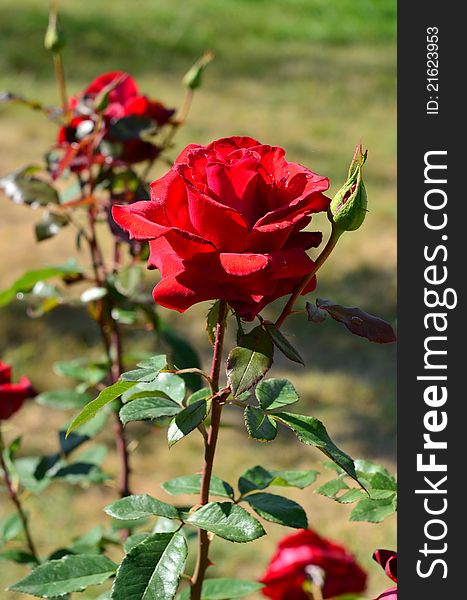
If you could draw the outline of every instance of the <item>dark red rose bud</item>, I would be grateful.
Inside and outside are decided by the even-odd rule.
[[[20,409],[27,397],[28,398],[36,394],[29,380],[23,375],[18,383],[11,383],[11,366],[0,361],[0,420],[5,420],[9,418]]]
[[[360,593],[364,591],[366,586],[367,575],[356,562],[354,557],[345,548],[338,544],[322,537],[312,530],[303,530],[282,539],[261,581],[265,586],[262,591],[263,595],[274,600],[308,600],[309,596],[306,591],[315,586],[321,588],[323,598],[331,598],[345,594]]]

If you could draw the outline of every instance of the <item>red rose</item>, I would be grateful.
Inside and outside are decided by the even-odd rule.
[[[274,600],[308,600],[309,596],[304,592],[303,585],[310,580],[311,567],[319,567],[323,571],[324,584],[322,590],[323,598],[330,598],[348,593],[359,593],[365,591],[367,575],[356,562],[353,556],[341,546],[320,536],[312,530],[302,530],[282,539],[261,581],[265,586],[262,591],[265,596]]]
[[[140,94],[136,83],[132,77],[124,72],[117,71],[104,74],[96,78],[84,91],[70,99],[69,106],[73,116],[69,124],[59,129],[58,142],[62,147],[79,142],[93,131],[97,116],[95,102],[98,97],[108,91],[107,105],[103,111],[104,123],[97,143],[103,139],[116,142],[107,131],[111,124],[126,117],[139,116],[148,118],[157,126],[161,127],[167,123],[176,111],[166,108],[162,103],[150,99],[146,96]],[[153,144],[135,137],[134,139],[117,140],[121,147],[119,159],[131,164],[155,158],[160,150]],[[91,155],[90,160],[84,161],[82,156],[78,156],[74,166],[79,169],[88,167],[96,158]],[[99,154],[98,148],[94,148],[94,154]]]
[[[0,361],[0,420],[4,420],[9,418],[20,409],[26,398],[34,394],[32,386],[29,380],[23,375],[18,383],[11,383],[11,366]]]
[[[393,551],[380,549],[375,551],[372,558],[383,568],[387,576],[395,582],[397,583],[397,553]],[[392,587],[381,594],[374,600],[397,600],[398,595],[397,592],[397,587]]]
[[[301,279],[311,271],[313,263],[305,251],[320,244],[322,233],[301,231],[310,223],[312,213],[328,210],[329,199],[321,193],[328,188],[328,180],[297,164],[286,162],[283,148],[264,145],[248,137],[232,137],[216,141],[207,146],[190,145],[180,154],[171,170],[151,185],[151,200],[113,208],[113,215],[117,223],[135,239],[150,241],[149,268],[159,268],[162,278],[152,294],[158,304],[182,312],[194,304],[205,300],[224,299],[245,319],[252,320],[263,307],[275,299],[291,293]],[[302,293],[309,293],[317,285],[314,278]]]

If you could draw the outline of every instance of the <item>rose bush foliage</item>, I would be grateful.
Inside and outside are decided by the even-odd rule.
[[[75,379],[75,389],[42,391],[36,401],[49,407],[82,409],[58,434],[59,452],[39,457],[20,457],[21,436],[6,443],[0,430],[0,464],[7,492],[15,507],[16,533],[1,543],[0,558],[34,567],[32,571],[9,589],[41,597],[67,596],[113,577],[112,591],[101,598],[141,600],[149,596],[163,600],[242,597],[260,590],[272,600],[305,600],[364,592],[367,575],[344,547],[308,529],[307,513],[297,502],[267,490],[271,486],[303,489],[315,482],[318,471],[279,471],[256,465],[238,477],[238,490],[212,473],[224,405],[242,410],[248,436],[258,441],[274,441],[279,423],[295,433],[299,441],[324,453],[334,464],[342,488],[355,499],[390,492],[386,517],[394,511],[395,480],[379,471],[368,482],[356,469],[356,462],[335,444],[322,422],[315,417],[287,412],[300,398],[292,384],[284,379],[265,379],[277,350],[294,362],[305,362],[279,328],[293,313],[298,299],[316,289],[316,272],[328,258],[342,233],[358,229],[366,215],[366,194],[362,176],[367,153],[357,147],[344,187],[330,200],[326,195],[329,179],[285,158],[285,150],[245,136],[224,137],[205,146],[193,143],[184,149],[166,175],[148,186],[149,173],[155,159],[168,161],[174,133],[186,118],[192,96],[212,55],[207,52],[185,76],[186,95],[178,113],[141,92],[132,76],[121,71],[106,72],[68,100],[58,34],[56,4],[52,3],[45,48],[53,52],[62,110],[55,110],[8,92],[0,97],[39,109],[59,124],[59,133],[43,168],[30,165],[0,179],[0,186],[13,201],[46,211],[35,229],[38,242],[52,238],[62,229],[75,230],[77,251],[87,245],[87,264],[69,263],[27,272],[0,294],[0,306],[20,297],[36,302],[34,317],[64,305],[85,305],[101,333],[104,355],[96,360],[80,359],[56,364],[57,373]],[[71,454],[96,436],[111,416],[120,466],[117,488],[120,498],[106,507],[105,512],[122,525],[95,528],[46,556],[33,539],[22,492],[39,493],[57,479],[83,485],[107,483],[108,475],[101,470],[102,449],[91,449],[72,462]],[[169,448],[196,431],[204,438],[204,461],[200,473],[178,477],[161,485],[170,495],[195,494],[198,498],[189,505],[163,502],[144,493],[132,494],[129,447],[125,425],[135,420],[160,429],[166,425]],[[253,542],[267,533],[262,521],[300,530],[282,540],[261,582],[205,577],[212,564],[210,546],[216,537],[239,543]],[[183,312],[193,304],[215,300],[208,313],[207,330],[213,349],[210,369],[205,371],[194,349],[159,316],[156,305]],[[384,344],[395,340],[390,325],[362,311],[323,300],[307,312],[312,323],[322,323],[325,310],[345,323],[350,332]],[[34,391],[26,376],[12,384],[10,366],[0,361],[0,423],[14,414]],[[126,328],[142,328],[155,333],[164,354],[133,353],[126,346]],[[314,213],[327,212],[332,233],[313,261],[307,252],[321,244],[322,233],[308,230]],[[139,262],[145,260],[149,246],[148,268],[160,270],[161,279],[153,291],[154,303],[147,292]],[[260,313],[270,302],[289,295],[276,322],[263,319]],[[375,558],[395,582],[394,556],[386,551],[376,551]],[[193,547],[189,528],[195,528],[198,541],[193,572],[187,575],[185,563]],[[237,327],[236,346],[227,354],[224,349],[226,327]],[[55,278],[68,288],[86,285],[78,299],[49,282]],[[122,544],[120,566],[105,556],[108,546]],[[110,257],[100,236],[102,224],[110,244]],[[351,490],[341,479],[348,475],[359,487]],[[396,587],[378,598],[397,598]],[[165,522],[147,525],[150,518],[164,518]],[[246,332],[255,316],[261,323]]]

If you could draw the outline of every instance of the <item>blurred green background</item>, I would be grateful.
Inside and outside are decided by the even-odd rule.
[[[363,141],[370,151],[366,173],[370,212],[361,230],[346,235],[319,276],[317,294],[340,303],[360,307],[395,322],[395,192],[396,113],[395,102],[396,0],[287,0],[192,0],[188,2],[169,0],[61,0],[62,23],[69,42],[64,56],[70,94],[78,90],[103,71],[121,69],[133,73],[144,92],[176,107],[183,100],[182,75],[197,57],[209,48],[217,57],[206,73],[204,86],[196,95],[187,125],[178,134],[173,156],[188,143],[205,143],[225,135],[246,134],[285,148],[289,157],[330,178],[332,193],[342,184],[356,143]],[[273,374],[290,376],[302,396],[300,412],[322,418],[335,441],[355,457],[374,458],[394,470],[396,413],[395,346],[380,347],[353,336],[335,322],[313,325],[296,316],[284,328],[306,360],[306,369],[278,359]],[[0,358],[15,364],[16,374],[27,373],[39,390],[61,385],[52,371],[52,362],[84,355],[98,355],[99,334],[86,314],[61,308],[42,320],[30,320],[20,302],[0,311]],[[50,57],[42,47],[48,8],[47,0],[0,0],[0,90],[14,91],[55,105],[58,101]],[[42,497],[27,499],[35,536],[43,554],[103,520],[102,507],[115,496],[112,488],[82,490],[54,484]],[[384,576],[370,558],[375,547],[395,547],[395,517],[380,525],[347,522],[349,509],[317,495],[311,489],[289,493],[307,509],[311,527],[347,545],[370,571],[369,599],[388,586]],[[275,444],[261,446],[247,439],[238,411],[228,410],[214,473],[233,483],[243,470],[259,462],[270,468],[320,468],[321,455],[282,432]],[[0,290],[26,269],[59,262],[75,253],[73,240],[65,234],[37,246],[31,230],[38,215],[26,207],[14,206],[4,196],[0,197]],[[135,492],[148,491],[167,501],[158,484],[175,475],[197,472],[201,465],[201,443],[194,435],[168,452],[163,431],[149,434],[145,427],[128,427],[132,439]],[[55,129],[42,115],[21,107],[0,105],[0,175],[37,160],[54,139]],[[255,578],[261,575],[278,539],[290,531],[268,524],[268,537],[242,547],[215,540],[212,574]],[[55,446],[55,431],[65,416],[32,404],[11,422],[9,435],[24,434],[24,453],[44,452]],[[208,305],[191,308],[185,316],[160,311],[194,343],[207,362],[209,350],[202,320]],[[0,589],[20,578],[25,570],[11,565],[1,570]],[[150,333],[132,339],[133,348],[155,349]],[[11,510],[5,498],[0,499],[1,516]],[[97,596],[100,588],[82,593],[83,600]],[[111,453],[106,465],[111,472],[117,468]],[[265,312],[277,316],[281,301]],[[20,595],[0,592],[2,599],[17,599]],[[111,431],[100,437],[112,445]],[[154,178],[163,172],[163,167],[156,168]],[[318,222],[327,231],[325,219]]]

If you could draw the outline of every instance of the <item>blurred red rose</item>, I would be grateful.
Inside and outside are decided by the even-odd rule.
[[[395,582],[397,583],[397,552],[381,549],[375,551],[372,558],[383,568],[387,576]],[[374,600],[397,600],[398,595],[397,592],[397,587],[392,587],[381,594]]]
[[[79,156],[73,158],[72,168],[87,168],[91,162],[98,162],[102,159],[98,149],[99,143],[104,139],[118,145],[119,152],[118,159],[131,164],[155,158],[159,151],[157,146],[141,139],[137,135],[132,139],[116,140],[109,131],[110,126],[119,120],[133,116],[143,117],[149,119],[153,126],[160,127],[168,123],[175,111],[167,108],[159,101],[152,100],[146,96],[140,94],[136,83],[132,77],[124,72],[117,71],[104,74],[98,77],[82,92],[70,99],[69,106],[73,116],[67,125],[60,128],[58,135],[58,144],[62,147],[85,142],[87,137],[94,129],[98,114],[96,104],[101,99],[107,94],[106,105],[101,112],[104,119],[103,127],[93,141],[92,154],[85,161],[86,149],[82,148]]]
[[[311,222],[311,214],[327,210],[330,200],[322,194],[329,186],[328,180],[295,163],[286,162],[283,148],[264,145],[250,137],[230,137],[213,142],[207,146],[190,145],[180,154],[171,170],[151,185],[151,200],[113,208],[114,220],[136,240],[150,240],[149,268],[159,268],[162,278],[152,294],[158,304],[182,312],[194,304],[205,300],[224,299],[245,319],[252,320],[263,307],[275,299],[291,293],[301,279],[311,271],[313,263],[305,251],[321,243],[322,233],[301,231]],[[303,293],[309,293],[317,285],[314,277]]]
[[[4,420],[9,418],[21,408],[26,398],[34,395],[34,391],[30,382],[25,376],[21,377],[18,383],[11,383],[11,366],[0,361],[0,420]]]
[[[309,596],[305,593],[303,586],[309,580],[313,567],[319,567],[323,572],[324,584],[322,590],[323,598],[330,598],[348,593],[359,593],[365,590],[367,575],[356,562],[354,557],[344,548],[338,544],[322,537],[312,530],[302,530],[282,539],[261,581],[265,586],[262,591],[265,596],[274,600],[308,600]]]

